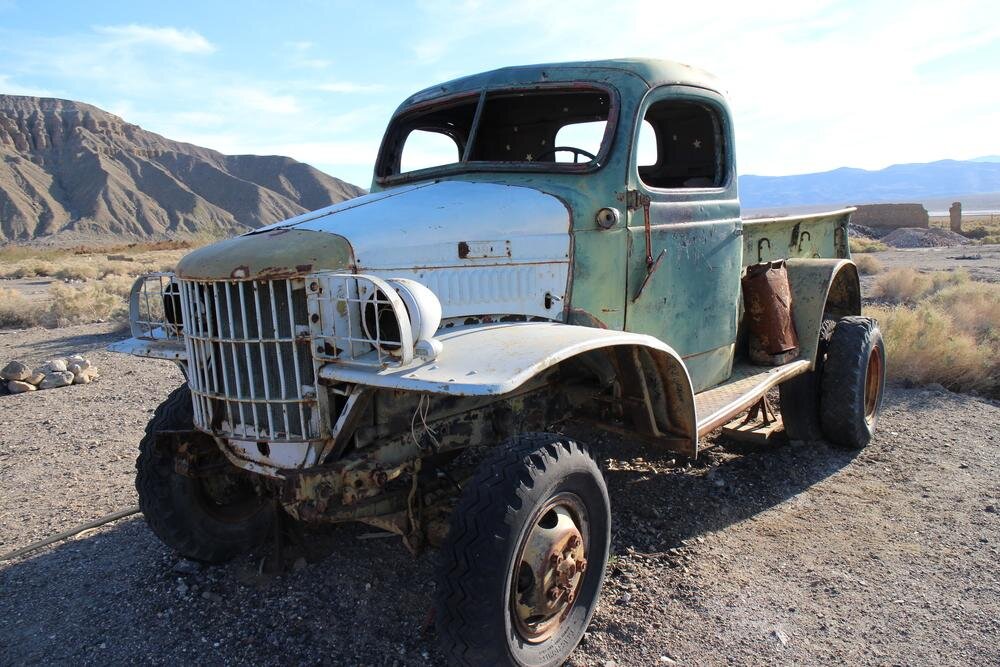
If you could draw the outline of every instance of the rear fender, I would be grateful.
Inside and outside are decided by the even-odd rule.
[[[852,261],[844,259],[804,259],[786,259],[786,265],[791,289],[793,318],[800,347],[800,358],[810,360],[811,368],[815,368],[821,326],[825,316],[838,318],[861,313],[860,283],[857,269]]]

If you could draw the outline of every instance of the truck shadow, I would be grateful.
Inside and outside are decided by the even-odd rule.
[[[412,558],[396,538],[366,539],[373,530],[362,526],[341,526],[307,532],[310,560],[275,576],[261,573],[261,559],[271,551],[270,545],[222,566],[177,568],[178,558],[156,540],[141,518],[126,520],[16,562],[0,564],[0,664],[55,662],[90,663],[144,662],[289,664],[324,662],[356,664],[435,664],[440,660],[429,635],[434,553]],[[600,460],[615,459],[607,475],[614,516],[614,551],[660,552],[768,509],[844,468],[855,456],[820,443],[756,447],[721,441],[698,463],[653,473],[647,467],[664,468],[672,455],[654,456],[620,438],[590,439]]]
[[[597,442],[593,450],[603,462],[612,506],[614,539],[612,550],[618,553],[633,550],[650,553],[682,547],[688,541],[702,534],[718,530],[756,515],[795,496],[824,479],[837,473],[853,461],[859,453],[833,447],[824,442],[790,443],[786,441],[763,445],[752,445],[733,441],[718,435],[708,440],[713,444],[696,462],[667,453],[656,454],[624,439],[606,438]]]

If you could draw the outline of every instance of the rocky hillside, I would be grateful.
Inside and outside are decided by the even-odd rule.
[[[364,190],[284,156],[225,155],[209,149],[164,138],[91,105],[59,99],[0,95],[0,240],[24,241],[52,236],[78,238],[155,238],[196,233],[225,234],[263,225],[362,194]]]

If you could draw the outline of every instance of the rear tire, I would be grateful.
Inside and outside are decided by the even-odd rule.
[[[175,454],[157,443],[157,434],[164,431],[193,431],[193,411],[191,395],[186,384],[173,391],[157,408],[145,431],[136,463],[136,485],[140,507],[149,526],[162,542],[188,558],[212,563],[225,561],[259,544],[265,539],[274,521],[274,505],[272,501],[257,494],[248,478],[233,466],[226,464],[229,469],[209,478],[193,478],[175,472]]]
[[[824,435],[832,443],[845,448],[858,449],[865,447],[873,436],[878,420],[885,383],[886,355],[881,333],[876,320],[857,316],[839,319],[829,346],[821,384],[821,419]]]
[[[438,570],[436,600],[436,617],[441,646],[451,665],[519,665],[544,666],[561,665],[582,638],[596,607],[605,572],[610,542],[610,503],[601,470],[586,449],[572,440],[555,434],[538,433],[515,436],[504,443],[480,464],[475,476],[467,485],[454,512]]]
[[[779,408],[786,434],[789,439],[809,442],[821,440],[823,436],[820,414],[820,379],[825,361],[827,348],[838,320],[826,317],[821,324],[815,370],[795,377],[779,385]]]

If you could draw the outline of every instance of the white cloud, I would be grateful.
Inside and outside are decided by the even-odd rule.
[[[112,37],[114,42],[120,45],[155,45],[183,53],[213,53],[217,48],[198,32],[190,29],[180,29],[172,27],[158,27],[133,24],[114,26],[100,26],[93,28],[97,32]]]

